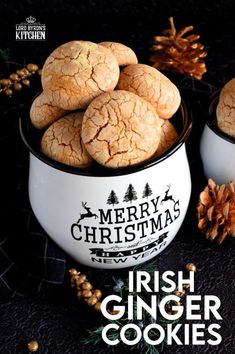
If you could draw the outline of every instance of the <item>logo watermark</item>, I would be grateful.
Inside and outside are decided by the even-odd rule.
[[[46,25],[36,21],[36,18],[30,16],[26,18],[26,22],[21,22],[20,24],[16,24],[16,38],[15,36],[16,41],[45,41],[46,39]]]

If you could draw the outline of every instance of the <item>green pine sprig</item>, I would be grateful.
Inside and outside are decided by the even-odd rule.
[[[4,62],[9,60],[10,58],[10,52],[9,48],[5,49],[1,49],[0,47],[0,61],[4,61]]]

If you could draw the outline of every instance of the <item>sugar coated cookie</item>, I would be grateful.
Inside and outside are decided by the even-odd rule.
[[[114,89],[119,79],[119,67],[116,59],[110,50],[100,45],[86,41],[72,41],[62,45],[53,51],[44,64],[42,71],[42,85],[44,90],[54,103],[59,107],[68,110],[72,110],[86,108],[93,98],[106,91]]]
[[[124,68],[121,73],[117,88],[123,90],[131,91],[151,103],[155,108],[160,118],[167,119],[173,116],[179,107],[181,100],[180,94],[176,86],[164,75],[156,69],[150,66],[143,64],[137,64],[133,65],[130,65]]]
[[[217,123],[221,131],[234,138],[235,138],[235,78],[231,80],[222,88],[220,95],[219,102],[216,109]]]
[[[31,106],[30,113],[30,118],[33,125],[38,129],[43,129],[47,127],[53,122],[62,116],[69,112],[54,105],[54,104],[44,92],[43,92],[38,96],[36,97]]]
[[[118,90],[102,94],[98,97],[94,99],[85,112],[82,127],[82,139],[89,154],[99,163],[107,167],[116,168],[133,165],[143,161],[151,157],[157,149],[160,139],[160,135],[161,127],[160,120],[154,108],[145,100],[130,92]]]
[[[138,62],[137,56],[133,50],[127,46],[123,44],[115,42],[101,42],[99,44],[111,50],[113,54],[116,58],[118,62],[119,66],[124,66],[132,64],[137,64]]]
[[[41,151],[47,156],[56,161],[72,166],[82,168],[86,168],[91,165],[93,160],[86,150],[83,143],[81,139],[81,129],[82,123],[83,113],[79,112],[73,112],[61,118],[52,124],[45,132],[42,138],[41,143]]]
[[[163,120],[162,118],[163,123],[161,126],[161,135],[159,145],[156,152],[156,156],[160,156],[161,155],[167,150],[178,140],[179,136],[175,128],[172,123],[168,120]]]

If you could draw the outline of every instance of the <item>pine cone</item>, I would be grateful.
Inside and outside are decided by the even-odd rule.
[[[201,231],[206,237],[212,241],[216,239],[219,244],[223,242],[227,235],[235,236],[235,184],[233,180],[225,185],[218,186],[212,179],[208,179],[208,184],[205,188],[200,194],[199,202],[197,208],[198,226]]]
[[[154,67],[158,69],[175,71],[184,74],[184,75],[194,77],[200,80],[203,74],[207,71],[206,68],[205,62],[201,59],[207,56],[207,52],[204,50],[204,46],[197,41],[200,37],[199,35],[193,34],[187,36],[183,38],[186,33],[193,30],[193,26],[188,26],[183,28],[177,32],[174,23],[173,17],[170,17],[169,19],[171,27],[170,29],[163,31],[164,36],[158,36],[154,37],[154,44],[150,49],[153,53],[150,57],[150,61],[152,62]]]

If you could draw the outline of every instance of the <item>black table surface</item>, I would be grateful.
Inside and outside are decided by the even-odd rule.
[[[37,6],[30,0],[16,4],[11,1],[2,1],[0,5],[1,49],[9,48],[12,61],[20,63],[35,62],[41,65],[49,53],[57,46],[67,41],[79,38],[97,42],[107,40],[123,42],[135,49],[140,62],[148,63],[149,49],[154,35],[159,34],[163,29],[168,27],[168,16],[174,16],[177,28],[193,24],[196,32],[201,34],[201,42],[205,44],[208,54],[206,62],[208,71],[205,75],[197,91],[192,92],[191,88],[184,91],[193,112],[193,131],[187,143],[187,150],[192,178],[192,194],[188,211],[184,223],[172,243],[154,259],[157,269],[161,271],[168,270],[178,271],[183,269],[186,263],[194,262],[199,270],[196,274],[195,293],[202,295],[212,294],[218,296],[221,301],[220,313],[223,318],[220,332],[223,339],[220,345],[214,347],[206,346],[166,346],[164,353],[211,353],[235,353],[234,278],[235,244],[233,239],[228,239],[220,246],[207,242],[197,229],[196,210],[199,194],[206,184],[199,153],[199,144],[208,106],[209,91],[204,89],[209,87],[211,92],[221,88],[223,84],[235,76],[235,40],[234,1],[183,1],[177,2],[169,0],[161,1],[131,0],[111,2],[90,0],[84,1],[61,1],[41,2],[41,6]],[[108,353],[112,350],[103,344],[95,347],[81,344],[81,339],[85,334],[85,330],[101,321],[100,316],[90,309],[77,301],[66,280],[61,286],[49,286],[36,296],[17,297],[3,301],[0,305],[0,354],[27,353],[26,343],[33,338],[37,339],[40,345],[39,353],[47,354]],[[27,198],[28,153],[20,139],[18,129],[19,105],[30,101],[39,88],[37,82],[32,89],[13,98],[10,103],[7,99],[0,98],[7,112],[2,121],[0,138],[2,162],[1,175],[1,232],[4,236],[13,231],[19,236],[25,231],[18,227],[16,221],[23,207],[22,195]],[[43,42],[15,42],[15,24],[25,20],[30,14],[46,25],[47,40]],[[124,276],[126,271],[98,270],[82,267],[96,287],[110,292],[113,284],[112,276]],[[68,258],[68,266],[81,267]],[[2,73],[6,69],[2,64]]]

